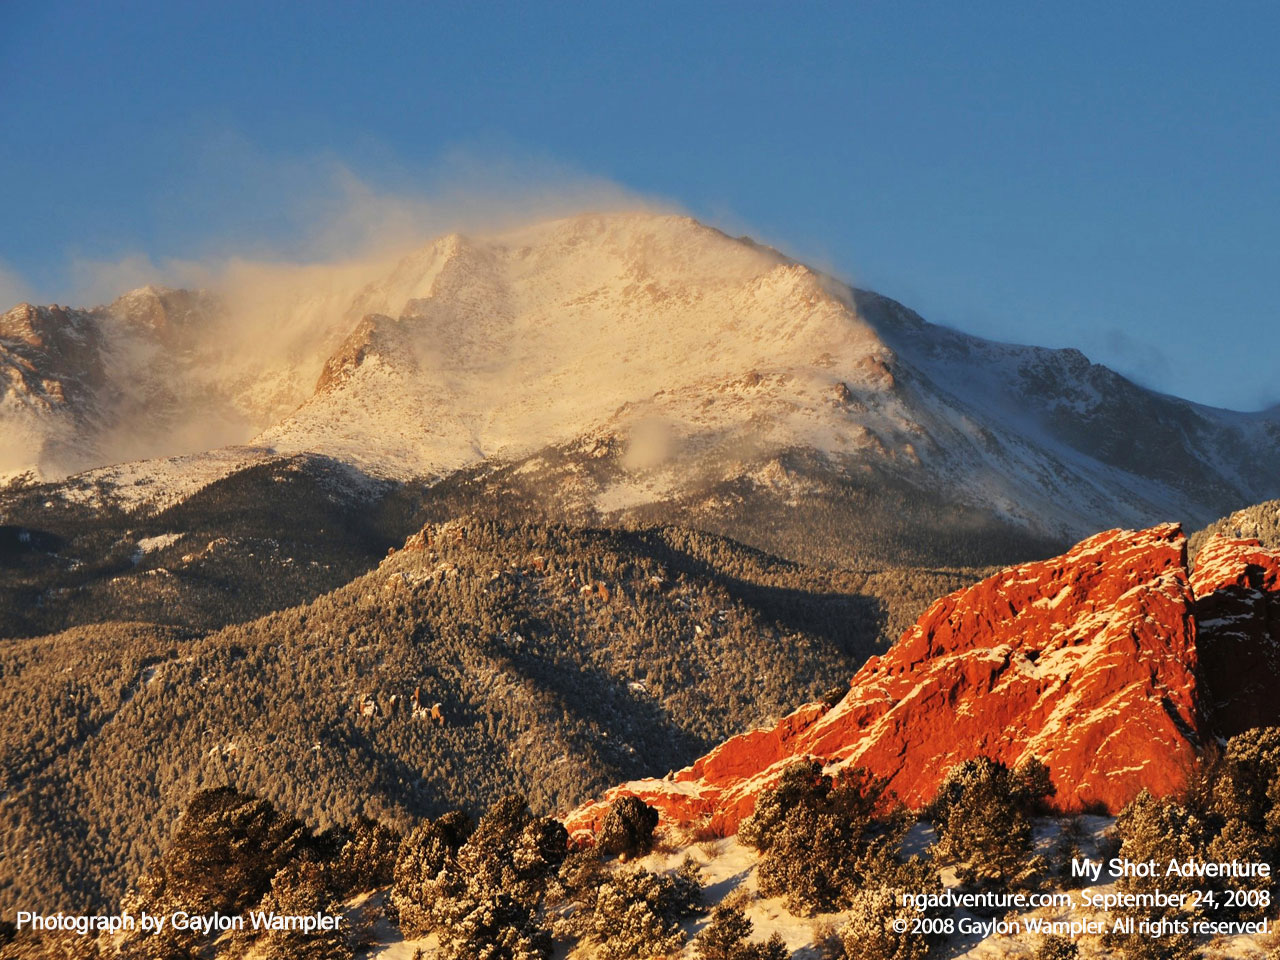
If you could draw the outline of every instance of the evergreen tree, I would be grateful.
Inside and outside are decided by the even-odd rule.
[[[917,932],[913,926],[914,921],[922,917],[932,918],[938,916],[937,912],[919,913],[902,902],[903,892],[918,893],[922,891],[896,887],[874,886],[857,891],[850,900],[849,920],[839,933],[846,960],[923,960],[940,937]]]
[[[754,926],[740,907],[722,904],[713,909],[711,921],[695,941],[696,956],[701,960],[788,960],[789,954],[780,936],[776,932],[764,943],[749,943],[747,940]]]
[[[930,871],[917,861],[900,862],[897,851],[913,819],[900,808],[892,807],[884,782],[859,769],[842,770],[835,778],[824,774],[818,762],[807,759],[788,766],[775,786],[760,795],[754,814],[741,825],[738,839],[763,853],[757,872],[759,888],[767,896],[785,896],[789,911],[805,914],[835,910],[847,904],[855,892],[870,883],[901,882],[904,870],[914,878]]]
[[[1115,829],[1121,841],[1119,857],[1135,862],[1204,859],[1206,847],[1206,828],[1203,820],[1172,798],[1156,798],[1144,789],[1117,817]],[[1103,942],[1118,949],[1124,960],[1187,960],[1195,955],[1195,938],[1189,933],[1171,932],[1157,938],[1138,928],[1142,921],[1169,921],[1186,920],[1177,907],[1131,907],[1119,906],[1112,915],[1134,919],[1134,933],[1107,932]],[[1201,881],[1177,875],[1167,876],[1161,871],[1154,877],[1123,876],[1116,883],[1122,893],[1151,893],[1158,889],[1164,893],[1190,893]]]
[[[698,913],[701,903],[701,887],[695,868],[687,862],[675,874],[655,874],[642,869],[614,874],[600,886],[588,918],[587,934],[596,944],[601,960],[648,960],[680,952],[687,939],[680,922]]]
[[[957,875],[963,883],[981,886],[1028,886],[1047,865],[1032,853],[1032,815],[1054,791],[1043,763],[1033,759],[1013,772],[1004,764],[983,756],[953,766],[942,782],[928,812],[939,835],[930,852],[937,862],[958,864]]]
[[[659,815],[657,810],[637,798],[628,796],[621,798],[614,803],[606,816],[596,839],[598,850],[604,855],[636,856],[648,853],[653,844],[653,833],[659,822]]]
[[[550,955],[551,939],[539,916],[550,883],[567,854],[567,832],[556,820],[532,816],[524,797],[513,795],[498,800],[472,829],[461,814],[422,824],[405,839],[396,862],[392,903],[406,937],[436,932],[445,960],[536,960]]]

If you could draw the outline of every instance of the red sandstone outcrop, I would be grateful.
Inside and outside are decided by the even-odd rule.
[[[1280,724],[1280,697],[1276,691],[1280,680],[1280,551],[1268,550],[1257,540],[1214,536],[1207,541],[1197,555],[1191,580],[1195,596],[1195,613],[1199,629],[1199,648],[1204,701],[1215,735],[1230,736],[1256,726]]]
[[[1181,787],[1204,735],[1198,692],[1196,631],[1183,532],[1174,524],[1139,532],[1111,531],[1094,536],[1059,558],[1017,566],[937,601],[886,655],[870,659],[852,680],[850,692],[835,707],[807,704],[773,727],[732,738],[691,766],[662,779],[626,783],[566,818],[571,833],[594,832],[612,800],[630,793],[657,807],[667,822],[698,823],[729,833],[752,811],[757,794],[797,757],[813,756],[834,767],[860,765],[885,778],[903,801],[917,807],[928,802],[951,765],[981,754],[1015,765],[1034,756],[1048,764],[1057,792],[1055,805],[1070,812],[1099,806],[1116,811],[1145,787],[1161,794]]]

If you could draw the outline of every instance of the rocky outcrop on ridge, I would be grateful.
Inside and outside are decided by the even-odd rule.
[[[43,407],[54,408],[81,403],[98,387],[103,377],[99,331],[86,313],[56,306],[37,307],[24,303],[0,315],[0,395]]]
[[[1189,542],[1191,555],[1197,557],[1209,539],[1218,536],[1234,539],[1250,538],[1257,539],[1265,548],[1280,549],[1280,500],[1269,500],[1237,510],[1191,535]]]
[[[615,798],[632,794],[657,807],[667,821],[733,832],[754,807],[756,797],[792,760],[808,756],[824,760],[829,769],[859,765],[885,778],[902,801],[916,808],[929,802],[952,765],[981,754],[1014,766],[1034,757],[1047,764],[1057,792],[1053,802],[1062,811],[1117,810],[1144,788],[1160,794],[1178,791],[1209,738],[1278,719],[1265,693],[1280,676],[1275,649],[1280,610],[1280,555],[1263,549],[1254,541],[1211,539],[1197,562],[1195,580],[1189,576],[1185,536],[1176,524],[1139,531],[1110,531],[1091,537],[1061,557],[1015,567],[937,601],[886,655],[867,661],[838,705],[807,704],[771,728],[734,737],[687,768],[659,780],[630,782],[568,816],[568,827],[577,834],[592,833]]]

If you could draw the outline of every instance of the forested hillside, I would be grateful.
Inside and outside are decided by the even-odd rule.
[[[975,578],[967,570],[836,572],[800,567],[712,536],[670,529],[625,533],[473,520],[429,526],[373,571],[316,601],[213,632],[112,622],[0,646],[0,696],[4,701],[0,795],[5,848],[24,852],[3,862],[3,909],[35,896],[52,909],[110,904],[164,842],[164,831],[195,789],[227,783],[257,793],[323,826],[363,814],[400,826],[453,807],[474,811],[516,789],[542,814],[562,811],[617,781],[678,768],[723,738],[843,686],[858,664],[897,635],[930,600]]]

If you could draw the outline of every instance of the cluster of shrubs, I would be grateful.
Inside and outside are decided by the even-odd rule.
[[[940,864],[957,864],[957,877],[963,884],[980,889],[1033,887],[1044,877],[1048,865],[1044,858],[1033,855],[1032,842],[1033,815],[1045,812],[1045,801],[1055,793],[1046,765],[1033,758],[1013,771],[1000,762],[982,756],[958,764],[948,772],[926,813],[937,831],[937,840],[930,849],[931,857]]]
[[[908,927],[903,933],[895,930],[894,920],[912,920],[920,915],[903,905],[903,892],[915,894],[942,891],[935,866],[921,856],[902,857],[904,838],[917,819],[892,799],[884,781],[853,767],[828,776],[817,761],[803,760],[788,766],[775,786],[760,795],[753,815],[741,824],[738,839],[761,852],[756,878],[762,895],[783,897],[789,910],[802,916],[849,909],[850,919],[838,938],[844,956],[852,960],[917,960],[928,952],[936,938]]]
[[[681,950],[687,939],[681,924],[702,912],[702,889],[696,868],[687,863],[674,872],[656,873],[628,866],[606,871],[602,857],[635,858],[651,851],[657,812],[637,800],[620,801],[607,814],[603,844],[574,850],[560,822],[533,814],[524,798],[512,795],[495,802],[477,822],[458,810],[421,823],[406,837],[363,817],[346,827],[315,832],[268,801],[224,786],[195,794],[177,824],[169,847],[132,886],[120,908],[129,913],[243,916],[252,910],[289,915],[344,915],[344,920],[335,930],[308,932],[246,929],[207,936],[169,926],[158,934],[137,930],[116,942],[34,936],[0,928],[4,957],[121,960],[193,960],[207,955],[232,960],[348,960],[369,941],[372,925],[383,915],[397,923],[406,939],[435,935],[435,956],[450,960],[548,960],[555,939],[592,942],[602,960],[643,960]],[[389,887],[385,902],[360,896]]]
[[[576,913],[561,929],[569,935],[594,944],[600,960],[624,960],[665,957],[682,949],[688,937],[681,928],[682,922],[702,913],[702,888],[697,868],[686,860],[675,873],[655,873],[642,869],[612,873],[597,886],[579,890]]]
[[[955,766],[944,779],[933,802],[923,811],[937,835],[926,856],[903,860],[898,853],[913,818],[892,806],[882,783],[857,770],[828,777],[815,762],[795,763],[759,801],[755,815],[743,824],[739,837],[762,852],[758,875],[761,893],[783,896],[793,913],[847,910],[839,951],[846,960],[922,960],[935,945],[927,935],[894,933],[894,921],[921,916],[903,909],[900,892],[938,889],[937,869],[949,865],[969,890],[1036,889],[1052,878],[1051,864],[1033,849],[1033,817],[1044,814],[1054,790],[1046,766],[1035,759],[1015,769],[981,756]],[[1109,839],[1110,853],[1131,861],[1270,862],[1272,876],[1235,880],[1229,885],[1246,893],[1231,906],[1219,902],[1213,920],[1255,920],[1275,915],[1273,879],[1280,866],[1280,728],[1261,728],[1234,737],[1198,772],[1185,796],[1157,798],[1144,791],[1119,814]],[[1103,945],[1124,960],[1192,960],[1202,945],[1191,932],[1153,937],[1134,922],[1135,933],[1108,932]],[[1161,869],[1155,877],[1123,877],[1117,882],[1121,892],[1189,892],[1205,886],[1200,878],[1168,876]],[[1067,820],[1060,831],[1058,880],[1065,880],[1063,864],[1080,855],[1084,840],[1078,820]],[[1035,960],[1075,960],[1079,946],[1069,938],[1050,936],[1039,942]],[[1114,911],[1137,921],[1178,920],[1176,908],[1140,908]],[[731,936],[742,920],[728,913],[720,921],[717,937]]]
[[[885,782],[857,769],[842,770],[837,776],[825,775],[819,762],[807,759],[790,765],[773,788],[761,794],[753,814],[740,827],[738,839],[762,853],[757,873],[759,889],[766,896],[784,896],[789,910],[802,915],[838,910],[849,906],[857,892],[871,885],[925,890],[938,884],[936,873],[918,856],[905,861],[899,857],[902,840],[916,819],[901,806],[891,805]]]
[[[790,954],[779,934],[775,933],[764,943],[752,943],[747,940],[754,926],[741,907],[729,904],[720,904],[712,912],[710,921],[696,942],[696,952],[699,960],[789,960]]]
[[[253,910],[289,915],[340,914],[343,902],[358,893],[390,882],[401,840],[397,832],[364,817],[347,826],[316,832],[277,810],[270,802],[225,786],[196,794],[180,819],[168,850],[140,877],[122,903],[122,909],[136,917],[142,913],[240,916]],[[368,932],[362,925],[349,922],[319,933],[247,929],[231,933],[218,955],[237,958],[251,954],[264,960],[349,960]],[[205,937],[169,925],[159,934],[135,931],[119,945],[119,956],[128,960],[171,960],[202,955]]]
[[[848,960],[922,960],[939,940],[930,924],[916,925],[913,921],[941,918],[937,910],[918,911],[904,904],[903,893],[922,894],[942,891],[938,868],[954,865],[959,880],[973,890],[1035,887],[1048,866],[1032,848],[1032,821],[1053,791],[1046,766],[1034,759],[1014,770],[999,762],[982,757],[956,765],[946,776],[926,814],[938,836],[925,855],[903,856],[904,840],[918,819],[894,800],[885,781],[854,767],[827,775],[818,761],[806,760],[789,765],[773,788],[762,793],[753,815],[740,826],[739,839],[761,852],[756,878],[762,895],[783,897],[790,911],[802,915],[846,910],[849,918],[839,933],[838,951]],[[741,925],[736,917],[725,915],[721,925],[725,932]]]
[[[953,866],[961,883],[973,890],[1030,888],[1041,883],[1049,864],[1033,853],[1032,820],[1054,791],[1046,766],[1034,759],[1014,770],[997,761],[981,757],[956,765],[944,779],[932,804],[924,811],[937,836],[925,855],[903,856],[904,840],[918,819],[894,800],[885,781],[853,767],[829,776],[815,760],[798,761],[785,770],[776,785],[759,796],[755,813],[740,826],[739,839],[761,852],[756,878],[762,895],[784,897],[789,911],[803,915],[845,910],[849,916],[831,949],[847,960],[923,960],[940,940],[933,925],[914,921],[942,919],[943,913],[932,909],[919,912],[904,903],[903,894],[941,892],[940,867]],[[1075,944],[1045,941],[1046,960],[1070,956]],[[729,933],[741,925],[735,916],[725,915],[721,927]]]
[[[561,822],[533,813],[523,796],[505,796],[475,821],[458,810],[421,823],[406,837],[363,817],[344,827],[315,832],[262,799],[225,787],[197,793],[178,823],[170,847],[133,886],[122,907],[129,912],[241,915],[253,909],[287,914],[344,913],[348,921],[336,930],[309,934],[245,930],[212,940],[178,929],[80,949],[77,956],[145,960],[180,960],[207,955],[264,960],[348,960],[368,939],[369,927],[384,911],[408,939],[432,936],[434,955],[447,960],[550,960],[555,943],[583,943],[601,960],[650,960],[679,953],[688,945],[687,921],[704,913],[700,872],[689,858],[675,870],[653,872],[632,862],[653,850],[657,811],[635,798],[622,798],[609,810],[593,846],[575,848]],[[984,757],[953,767],[925,812],[937,836],[924,855],[904,856],[906,836],[916,822],[878,779],[857,768],[828,775],[816,760],[796,761],[759,798],[738,839],[760,852],[756,876],[761,895],[782,897],[795,915],[844,911],[846,924],[831,937],[829,955],[849,960],[925,960],[941,939],[912,922],[941,916],[906,906],[902,893],[942,892],[938,868],[951,865],[964,886],[978,890],[1035,888],[1048,877],[1048,863],[1032,849],[1032,819],[1054,792],[1045,765],[1033,760],[1015,769]],[[1280,858],[1280,729],[1261,729],[1232,738],[1181,798],[1155,798],[1144,792],[1118,816],[1114,852],[1125,859],[1275,862]],[[732,897],[716,906],[692,947],[699,960],[788,960],[781,937],[752,941],[752,922]],[[1200,946],[1190,934],[1157,937],[1109,933],[1104,944],[1123,960],[1189,960]],[[1214,919],[1254,919],[1274,915],[1270,877],[1250,881],[1258,895],[1231,909],[1222,904]],[[1192,890],[1195,878],[1124,878],[1118,883],[1123,892]],[[1079,947],[1066,937],[1046,937],[1039,945],[1035,960],[1075,960]],[[56,956],[19,937],[17,957]],[[384,905],[376,898],[353,910],[353,897],[388,887]],[[1142,910],[1134,919],[1174,919],[1171,911]],[[1063,844],[1082,842],[1067,823]]]
[[[493,805],[474,827],[462,813],[452,813],[420,825],[402,843],[395,863],[390,908],[406,938],[435,934],[439,957],[451,960],[547,960],[556,939],[591,942],[601,960],[659,957],[681,950],[687,939],[681,923],[701,912],[702,890],[696,868],[687,862],[673,873],[656,873],[643,869],[604,870],[602,857],[636,858],[650,851],[658,813],[635,798],[623,799],[608,812],[597,846],[571,851],[563,825],[549,818],[532,816],[523,798],[510,796]]]
[[[1271,877],[1230,879],[1226,886],[1246,893],[1232,905],[1218,892],[1212,920],[1255,920],[1275,915],[1273,880],[1280,869],[1280,728],[1254,729],[1231,738],[1197,774],[1186,796],[1157,798],[1144,791],[1121,812],[1114,826],[1121,858],[1137,861],[1154,860],[1163,866],[1171,860],[1213,862],[1270,863]],[[1141,920],[1175,919],[1175,909],[1145,908],[1116,911],[1135,920],[1135,933],[1111,933],[1105,940],[1126,960],[1181,960],[1195,956],[1199,944],[1191,933],[1171,933],[1156,939],[1138,931]],[[1206,888],[1203,878],[1165,874],[1162,868],[1156,877],[1121,877],[1117,884],[1122,892],[1143,893],[1158,888],[1169,894]]]
[[[551,936],[538,917],[550,885],[567,857],[569,840],[562,824],[550,818],[532,816],[525,799],[514,795],[500,799],[474,826],[466,815],[456,812],[418,826],[403,842],[396,861],[390,902],[405,936],[414,938],[436,932],[440,943],[440,955],[448,960],[472,960],[476,958],[542,958],[550,955]]]

